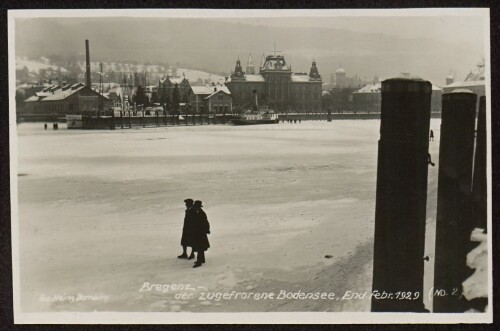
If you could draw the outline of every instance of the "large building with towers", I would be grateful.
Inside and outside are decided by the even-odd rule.
[[[226,81],[226,85],[230,91],[233,98],[233,107],[238,108],[241,110],[265,108],[271,109],[277,112],[313,112],[321,110],[322,80],[315,61],[313,59],[309,73],[293,73],[290,65],[285,60],[284,55],[273,55],[263,56],[258,73],[256,72],[251,55],[249,56],[245,70],[243,69],[240,59],[236,60],[236,65],[234,70]]]

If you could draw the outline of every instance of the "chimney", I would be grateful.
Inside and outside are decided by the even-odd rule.
[[[86,50],[86,86],[91,87],[91,81],[90,64],[89,45],[89,40],[85,40]]]
[[[216,86],[215,88],[214,86],[214,92],[218,91],[217,90]]]

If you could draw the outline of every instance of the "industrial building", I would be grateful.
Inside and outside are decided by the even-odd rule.
[[[94,112],[105,112],[112,106],[112,102],[106,97],[92,89],[90,67],[90,57],[88,40],[86,40],[86,71],[85,75],[86,81],[85,85],[80,83],[60,85],[55,85],[47,87],[26,99],[24,103],[25,105],[24,109],[26,113],[39,114],[55,114],[59,115],[74,114],[82,114]]]
[[[109,99],[88,87],[80,83],[71,84],[48,87],[25,100],[25,112],[32,113],[47,114],[54,113],[62,115],[65,114],[81,114],[87,112],[95,112],[99,110],[103,111],[108,110],[112,103]]]

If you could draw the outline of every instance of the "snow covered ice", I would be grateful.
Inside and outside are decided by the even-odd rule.
[[[371,291],[371,280],[378,140],[380,122],[376,120],[346,120],[330,122],[318,121],[235,127],[221,125],[93,131],[66,130],[63,124],[58,131],[43,130],[43,123],[18,124],[18,166],[21,309],[25,312],[61,311],[191,311],[195,312],[270,311],[369,311],[370,300],[259,300],[251,299],[211,300],[201,293],[253,292],[258,293],[334,292],[340,297],[347,291]],[[206,253],[207,264],[193,270],[191,261],[176,259],[183,249],[180,245],[185,197],[202,200],[211,225],[210,248]],[[437,170],[429,168],[428,225],[435,224]],[[429,143],[433,160],[438,160],[439,120],[431,120],[437,142]],[[188,286],[193,290],[173,289],[173,285]],[[429,256],[433,258],[432,245],[427,245]]]

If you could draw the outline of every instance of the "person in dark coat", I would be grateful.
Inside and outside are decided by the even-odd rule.
[[[206,213],[202,210],[202,201],[198,200],[194,202],[193,209],[193,213],[194,237],[192,249],[197,253],[197,259],[193,266],[195,268],[202,266],[203,263],[205,263],[205,252],[210,246],[208,239],[207,234],[210,234],[210,226],[207,217]]]
[[[434,135],[433,130],[430,130],[430,136],[429,140],[432,141],[434,141]]]
[[[192,249],[191,253],[188,258],[187,251],[187,247],[193,247],[193,243],[194,235],[193,230],[194,228],[193,223],[194,219],[193,210],[193,206],[194,202],[193,199],[186,199],[184,200],[186,207],[185,215],[181,241],[181,245],[183,248],[183,253],[177,257],[181,259],[187,258],[189,260],[194,259],[195,255],[194,253],[194,249]]]

